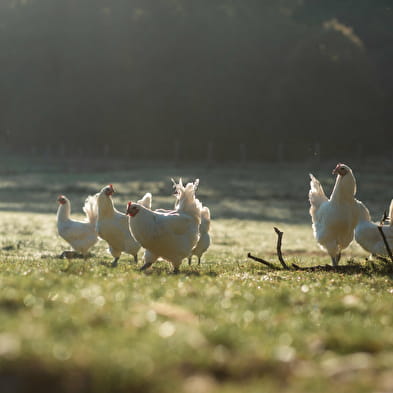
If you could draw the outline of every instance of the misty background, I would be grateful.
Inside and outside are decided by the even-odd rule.
[[[393,4],[391,0],[68,0],[1,0],[0,5],[0,139],[2,150],[20,153],[61,155],[112,156],[140,159],[170,159],[175,155],[184,160],[197,160],[211,155],[218,161],[244,159],[266,161],[278,159],[300,160],[318,153],[325,157],[340,154],[347,156],[384,155],[392,158],[393,132]]]

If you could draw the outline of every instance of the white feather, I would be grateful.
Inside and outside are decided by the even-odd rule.
[[[137,204],[138,203],[151,210],[152,202],[152,194],[150,193],[146,193],[142,199],[138,200]]]
[[[184,258],[188,257],[198,241],[199,237],[199,226],[201,219],[201,204],[195,197],[195,190],[198,183],[189,183],[184,187],[180,179],[179,184],[175,183],[177,200],[175,209],[171,211],[160,210],[152,211],[140,204],[132,204],[128,207],[137,211],[135,215],[130,218],[130,227],[135,237],[147,251],[145,253],[145,265],[149,266],[160,257],[171,262],[176,271]]]
[[[74,250],[83,254],[86,255],[88,251],[98,240],[95,224],[97,219],[97,200],[95,196],[89,196],[86,200],[83,209],[86,215],[86,220],[83,221],[71,219],[71,203],[69,199],[62,195],[66,202],[59,205],[57,213],[57,226],[59,235],[71,245]]]
[[[141,246],[139,242],[134,239],[129,227],[129,217],[126,215],[120,212],[114,207],[112,197],[107,195],[105,192],[106,186],[99,193],[97,199],[98,207],[97,231],[99,236],[109,244],[109,250],[114,258],[119,258],[122,252],[133,255],[135,260],[137,260],[137,254]]]
[[[356,182],[351,169],[347,165],[339,164],[348,171],[344,176],[337,174],[336,182],[332,193],[329,199],[325,195],[319,181],[312,175],[310,175],[311,179],[309,196],[310,206],[310,212],[314,236],[322,249],[326,250],[333,260],[333,264],[337,265],[341,252],[352,242],[354,235],[354,229],[358,222],[359,215],[358,202],[354,196],[356,192]]]
[[[374,255],[388,255],[386,247],[381,234],[378,229],[378,224],[371,221],[371,217],[367,208],[364,204],[359,202],[359,222],[355,229],[355,239],[360,245],[364,249]],[[389,225],[383,225],[382,230],[391,250],[393,251],[393,226],[391,220]],[[392,217],[392,213],[393,201],[391,202],[389,215]]]
[[[209,233],[211,217],[210,216],[210,211],[208,207],[204,206],[201,211],[201,223],[199,229],[199,236],[200,234],[199,241],[193,249],[189,259],[195,254],[198,258],[199,263],[202,255],[206,252],[209,247],[211,243],[211,237]]]

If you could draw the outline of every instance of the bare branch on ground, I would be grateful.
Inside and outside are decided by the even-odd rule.
[[[251,255],[251,253],[248,253],[247,256],[248,258],[253,259],[253,260],[261,263],[273,269],[276,269],[275,265],[272,263],[261,258]]]
[[[387,217],[386,211],[385,211],[378,226],[377,227],[381,235],[386,249],[392,263],[393,263],[393,257],[392,252],[388,243],[385,235],[383,231],[383,224]]]

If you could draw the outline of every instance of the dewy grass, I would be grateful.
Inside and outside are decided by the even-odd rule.
[[[175,168],[143,170],[139,175],[133,172],[122,183],[118,172],[99,174],[83,175],[83,187],[70,187],[80,181],[75,173],[56,178],[55,174],[36,174],[35,182],[23,185],[26,174],[2,175],[0,190],[1,199],[0,256],[0,391],[39,392],[238,392],[387,392],[393,390],[393,315],[391,311],[393,288],[391,267],[378,261],[366,262],[367,255],[354,243],[344,254],[342,264],[351,264],[357,267],[345,273],[272,270],[247,258],[248,251],[280,265],[275,255],[276,239],[272,226],[278,226],[284,233],[282,250],[286,261],[304,266],[329,263],[329,257],[317,247],[313,238],[307,210],[308,171],[304,167],[294,179],[294,169],[283,170],[279,180],[272,179],[271,168],[259,167],[248,171],[219,169],[206,173],[200,168],[188,168],[185,175]],[[99,242],[88,259],[63,260],[56,257],[68,246],[57,236],[55,222],[56,198],[63,186],[70,189],[74,214],[78,216],[85,196],[115,178],[121,191],[115,201],[119,209],[125,202],[153,189],[153,207],[171,206],[169,177],[180,175],[201,177],[200,198],[211,208],[213,245],[203,257],[200,266],[183,262],[179,275],[173,275],[171,265],[164,261],[156,263],[148,273],[141,273],[130,256],[122,255],[118,268],[110,269],[102,263],[111,261],[104,242]],[[381,209],[390,200],[385,192],[378,206],[373,195],[367,194],[362,198],[360,181],[358,197]],[[293,186],[293,198],[284,193],[286,177]],[[361,179],[369,186],[366,171]],[[19,183],[22,190],[14,199]]]

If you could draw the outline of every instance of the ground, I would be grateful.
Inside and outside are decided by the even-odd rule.
[[[282,251],[287,262],[305,266],[330,263],[330,258],[318,247],[313,239],[308,209],[309,171],[320,179],[328,195],[335,179],[330,174],[336,162],[312,162],[297,164],[231,165],[207,167],[202,164],[179,166],[139,162],[37,159],[2,157],[0,176],[0,390],[6,392],[52,392],[55,386],[57,392],[180,392],[191,393],[240,392],[302,392],[393,392],[393,338],[391,305],[393,298],[393,270],[390,265],[375,261],[366,261],[367,255],[355,242],[344,252],[341,264],[351,266],[344,272],[315,272],[274,270],[247,258],[248,251],[280,266],[275,255],[276,242],[275,225],[284,232]],[[147,190],[153,193],[153,207],[169,208],[173,203],[171,177],[188,179],[200,178],[198,197],[211,208],[213,245],[203,257],[201,265],[183,263],[177,276],[171,273],[171,265],[164,261],[156,263],[148,273],[142,273],[127,254],[121,257],[118,268],[111,269],[101,263],[111,261],[105,242],[99,242],[88,259],[64,260],[57,257],[68,246],[55,232],[56,195],[63,194],[71,198],[74,217],[80,217],[84,198],[111,182],[117,191],[114,200],[118,209],[124,211],[128,200],[138,200]],[[358,198],[368,206],[374,219],[379,219],[391,200],[392,166],[371,161],[351,165],[358,182]]]

